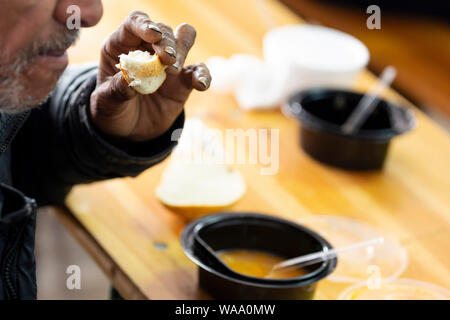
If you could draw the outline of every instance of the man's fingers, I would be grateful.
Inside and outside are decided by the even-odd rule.
[[[203,63],[198,63],[187,68],[192,71],[191,81],[192,83],[192,87],[199,91],[203,91],[207,90],[210,86],[211,82],[211,76],[209,70],[205,64]]]
[[[196,32],[194,28],[190,24],[184,23],[176,27],[175,34],[177,49],[177,61],[173,66],[176,71],[180,71],[183,67],[187,56],[189,51],[192,47],[195,41],[196,36]]]
[[[158,27],[156,23],[152,22],[148,15],[146,13],[139,11],[134,11],[130,14],[129,14],[124,24],[124,28],[123,29],[125,32],[124,36],[129,36],[129,34],[126,34],[127,32],[139,37],[142,40],[149,43],[154,43],[160,41],[162,38],[162,30]],[[121,36],[120,40],[125,42],[128,40]]]
[[[110,43],[111,47],[120,48],[138,47],[144,42],[151,43],[155,43],[162,40],[163,33],[156,23],[152,22],[146,13],[138,11],[132,11],[116,32],[111,35],[110,40],[106,43]],[[114,52],[115,55],[124,52]]]
[[[177,60],[177,45],[175,37],[171,28],[167,25],[163,23],[156,23],[151,20],[146,13],[139,11],[132,11],[116,32],[112,34],[103,46],[103,50],[107,57],[116,61],[118,56],[123,53],[127,54],[129,51],[144,48],[142,50],[153,51],[159,56],[162,63],[169,66],[175,64]]]
[[[157,27],[162,31],[162,39],[156,43],[152,43],[152,46],[157,55],[159,56],[162,63],[166,65],[172,65],[176,62],[177,52],[177,47],[175,37],[172,30],[169,26],[162,23],[156,23]]]

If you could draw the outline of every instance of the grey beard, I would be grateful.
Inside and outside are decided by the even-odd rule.
[[[14,77],[8,77],[4,79],[0,80],[0,111],[8,114],[12,114],[21,113],[30,109],[35,106],[41,102],[29,95],[24,93],[24,88],[23,84],[19,81],[19,75],[15,75]]]
[[[21,81],[21,75],[30,63],[34,61],[39,54],[44,54],[51,50],[58,50],[69,46],[76,42],[79,35],[79,31],[68,31],[62,27],[60,32],[55,32],[53,37],[44,43],[36,41],[26,48],[22,50],[10,65],[5,67],[3,61],[0,65],[0,112],[11,114],[21,113],[41,104],[49,99],[50,93],[43,99],[39,97],[34,97],[26,93],[27,89]]]
[[[0,89],[0,112],[13,115],[22,113],[42,104],[46,103],[49,99],[51,95],[51,92],[44,98],[39,99],[23,93],[23,86],[20,84],[14,85],[13,83],[10,88],[6,88]]]

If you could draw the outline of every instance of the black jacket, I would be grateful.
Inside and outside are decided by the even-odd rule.
[[[34,240],[36,213],[36,206],[52,204],[61,204],[72,185],[123,176],[135,176],[147,168],[165,159],[177,143],[171,140],[172,131],[183,126],[184,114],[180,115],[172,127],[162,136],[149,142],[141,143],[125,143],[113,140],[96,131],[89,118],[89,103],[91,92],[95,89],[97,69],[95,65],[90,64],[69,68],[61,78],[48,101],[29,112],[17,115],[0,114],[0,281],[0,299],[35,299],[37,294],[36,285],[34,251]]]

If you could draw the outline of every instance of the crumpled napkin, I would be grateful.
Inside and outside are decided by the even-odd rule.
[[[211,89],[223,93],[234,93],[236,99],[240,106],[245,110],[254,109],[268,109],[277,107],[286,93],[284,88],[287,80],[287,73],[285,68],[281,68],[267,63],[261,59],[251,55],[241,54],[237,54],[228,59],[220,57],[212,57],[207,61],[207,65],[210,70],[212,77]]]

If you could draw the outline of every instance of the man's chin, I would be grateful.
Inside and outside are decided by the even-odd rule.
[[[47,79],[45,82],[37,80],[31,83],[27,81],[27,85],[19,84],[12,84],[9,88],[4,86],[0,90],[0,112],[8,114],[17,114],[25,112],[43,104],[48,100],[51,93],[55,87],[59,76],[56,76],[51,79]]]
[[[50,96],[50,94],[40,99],[32,98],[30,97],[21,101],[10,101],[5,103],[5,101],[2,101],[0,105],[0,112],[3,113],[13,115],[19,114],[32,110],[32,109],[41,105],[47,102]]]
[[[26,84],[25,86],[32,95],[44,97],[48,95],[54,88],[58,80],[68,65],[68,61],[62,60],[57,64],[49,63],[55,59],[44,57],[39,57],[27,66],[27,68],[23,75],[23,80]]]
[[[68,63],[66,53],[62,56],[57,58],[45,56],[37,58],[28,64],[22,73],[16,75],[12,75],[3,79],[0,84],[0,112],[12,114],[22,113],[42,104],[47,100],[50,94],[54,89],[60,77],[63,73]]]

